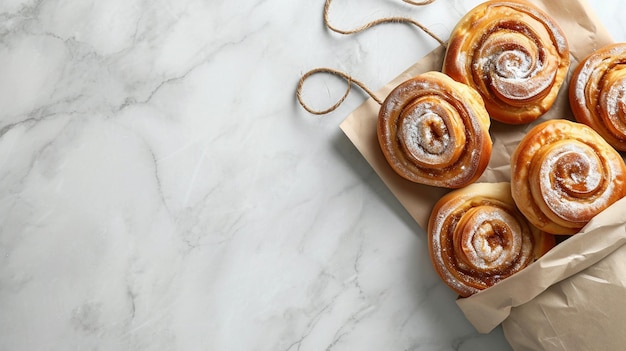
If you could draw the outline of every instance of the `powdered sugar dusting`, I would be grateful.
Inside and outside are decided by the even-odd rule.
[[[553,104],[566,76],[570,60],[568,45],[564,33],[553,19],[532,4],[502,1],[485,3],[476,7],[474,12],[469,13],[453,33],[451,41],[454,45],[448,48],[444,65],[455,79],[466,82],[479,91],[492,118],[507,123],[523,123],[532,121],[547,111]],[[469,53],[467,60],[463,53]]]
[[[578,102],[583,106],[587,105],[585,92],[590,83],[590,77],[593,70],[593,66],[595,65],[594,60],[588,60],[583,64],[583,68],[579,72],[577,78],[573,82],[575,85],[575,97]]]
[[[618,149],[624,150],[624,141],[626,141],[626,44],[621,43],[602,48],[584,60],[572,78],[570,93],[574,95],[571,101],[574,114],[577,120],[591,126],[603,136],[607,141]]]
[[[417,76],[402,83],[392,90],[381,107],[378,126],[379,140],[388,162],[400,175],[414,182],[432,185],[455,188],[466,184],[476,179],[487,165],[488,158],[482,158],[480,150],[490,151],[487,147],[491,142],[488,134],[489,118],[477,92],[439,72],[429,72]]]
[[[539,9],[533,7],[511,2],[508,2],[500,5],[509,7],[514,8],[529,15],[544,25],[548,31],[552,38],[556,47],[560,53],[565,53],[569,51],[567,40],[563,32],[556,22],[552,20],[549,16]]]
[[[582,220],[586,221],[591,218],[582,218],[584,213],[597,213],[606,207],[611,194],[614,190],[614,184],[610,181],[605,183],[603,177],[607,170],[602,162],[591,147],[580,142],[571,141],[560,143],[546,154],[540,167],[539,175],[543,199],[553,213],[563,220],[575,222]]]
[[[606,111],[606,116],[612,125],[614,130],[621,131],[621,133],[618,132],[618,137],[624,138],[626,130],[626,127],[624,119],[624,114],[626,106],[626,77],[621,77],[621,79],[617,79],[611,82],[612,83],[608,88],[608,92],[602,92],[601,95],[602,99],[601,104]]]
[[[522,215],[516,212],[518,216],[511,214],[515,207],[513,203],[503,202],[498,194],[510,192],[509,185],[503,183],[479,190],[482,185],[473,185],[461,190],[454,196],[450,197],[432,213],[429,229],[429,238],[433,262],[442,280],[456,291],[468,296],[518,271],[532,260],[533,244],[528,228]],[[493,199],[488,193],[493,190]]]
[[[468,248],[464,253],[471,265],[475,268],[485,271],[495,268],[499,268],[510,264],[519,253],[521,244],[521,230],[515,218],[505,211],[492,206],[483,206],[484,207],[470,213],[474,217],[471,219],[472,227],[466,229],[463,247]],[[501,243],[493,246],[489,241],[490,237],[504,234],[496,232],[503,230],[497,227],[507,227],[510,237],[506,239],[506,243]]]
[[[620,84],[615,84],[610,87],[609,91],[606,95],[606,99],[604,103],[606,107],[607,113],[609,117],[617,116],[619,112],[618,107],[619,109],[619,103],[624,103],[624,90],[626,87],[623,80],[618,83]]]
[[[495,63],[496,72],[503,78],[518,80],[526,78],[533,73],[533,60],[525,53],[519,50],[510,50],[498,54],[494,59]]]
[[[512,34],[504,30],[502,36],[498,37],[498,33],[492,33],[490,38],[483,43],[483,47],[477,51],[482,54],[475,60],[473,70],[477,72],[484,72],[485,77],[481,78],[490,84],[495,94],[506,99],[515,101],[524,100],[538,96],[545,90],[550,88],[556,76],[557,67],[553,65],[546,66],[546,62],[542,58],[548,55],[545,48],[538,48],[535,42],[520,34]],[[516,42],[519,46],[508,48],[502,52],[501,48],[502,42]]]
[[[449,151],[452,137],[442,118],[431,112],[429,103],[412,110],[410,114],[403,119],[400,130],[401,138],[408,150],[414,157],[422,162],[435,165],[449,162],[453,154]]]

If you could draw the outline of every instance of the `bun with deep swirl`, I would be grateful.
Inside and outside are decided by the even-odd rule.
[[[377,130],[379,142],[384,155],[391,167],[402,177],[417,183],[448,188],[460,188],[477,180],[488,165],[492,148],[492,144],[489,133],[490,120],[481,98],[477,92],[471,88],[455,81],[440,72],[426,72],[399,84],[387,97],[380,108]]]
[[[442,70],[454,79],[474,87],[481,95],[492,118],[503,123],[516,124],[528,123],[538,118],[551,108],[566,77],[570,62],[569,49],[564,33],[553,19],[534,5],[525,1],[517,0],[507,1],[488,1],[469,11],[456,26],[451,35]]]
[[[599,133],[607,142],[620,151],[626,151],[626,43],[617,43],[602,48],[591,54],[579,63],[572,76],[569,90],[570,104],[576,120],[591,127]]]
[[[597,214],[621,198],[626,195],[626,167],[622,158],[599,134],[584,124],[563,120],[552,120],[542,123],[531,129],[518,145],[511,158],[512,195],[520,211],[527,217],[529,221],[542,230],[554,234],[572,235],[576,233]]]
[[[431,214],[428,227],[429,249],[432,262],[437,273],[447,285],[462,297],[466,297],[491,286],[521,270],[541,256],[555,245],[554,237],[541,231],[529,224],[525,217],[518,211],[512,198],[509,183],[475,183],[464,188],[455,190],[445,195],[436,204]]]

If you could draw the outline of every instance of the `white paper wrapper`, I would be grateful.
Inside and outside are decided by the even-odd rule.
[[[622,330],[626,316],[626,211],[621,210],[626,204],[625,198],[597,216],[579,233],[559,245],[523,271],[471,297],[457,300],[457,304],[477,330],[486,334],[501,323],[507,339],[515,350],[616,350],[625,348],[626,337]],[[426,229],[432,206],[448,190],[411,183],[398,176],[388,165],[380,149],[376,134],[376,122],[380,105],[370,98],[345,119],[341,128],[419,225]],[[572,58],[570,71],[585,57],[596,49],[612,42],[610,36],[584,0],[534,0],[535,4],[551,15],[559,24],[567,36]],[[563,118],[572,120],[567,94],[568,84],[564,84],[553,108],[540,119],[529,125],[513,126],[493,122],[490,131],[494,145],[489,167],[478,182],[510,181],[510,155],[526,132],[536,124],[548,119]],[[377,92],[378,97],[385,97],[395,86],[419,73],[441,70],[445,48],[439,47]]]

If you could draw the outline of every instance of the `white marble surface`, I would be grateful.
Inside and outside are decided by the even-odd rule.
[[[323,117],[311,116],[296,104],[294,89],[300,74],[320,65],[346,70],[376,90],[438,44],[409,25],[385,25],[351,37],[326,31],[321,20],[323,0],[154,0],[3,0],[0,4],[0,338],[1,350],[507,350],[500,328],[487,335],[477,334],[454,303],[455,295],[436,277],[428,258],[425,236],[337,127],[343,118],[366,98],[356,89],[336,112]],[[383,16],[403,15],[418,19],[445,38],[461,14],[479,1],[440,0],[426,8],[417,8],[395,0],[336,0],[330,16],[335,25],[349,28]],[[313,105],[325,107],[343,93],[339,80],[313,79],[304,94]],[[593,0],[592,4],[616,40],[626,39],[619,1]]]

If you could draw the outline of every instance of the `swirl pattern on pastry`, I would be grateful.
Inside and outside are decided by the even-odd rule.
[[[399,85],[387,96],[380,109],[377,130],[379,142],[384,155],[390,165],[401,177],[417,183],[448,188],[458,188],[474,182],[483,173],[490,159],[492,144],[489,133],[490,120],[478,93],[471,88],[455,81],[440,72],[426,72],[406,81]]]
[[[466,297],[491,286],[523,269],[555,245],[554,237],[541,231],[529,224],[525,217],[518,211],[511,196],[509,183],[475,183],[467,187],[455,190],[447,194],[437,202],[430,217],[428,229],[429,243],[429,250],[432,262],[438,274],[447,285],[462,297]]]
[[[626,168],[623,158],[599,134],[584,124],[563,120],[550,120],[536,126],[523,138],[511,157],[512,195],[520,211],[536,226],[542,230],[554,234],[572,235],[576,233],[597,214],[621,198],[626,194],[625,184]]]
[[[617,43],[602,48],[593,53],[580,62],[572,76],[569,90],[570,104],[576,120],[593,128],[613,146],[618,150],[626,151],[626,43]]]
[[[552,18],[532,4],[519,0],[509,1],[488,1],[474,8],[463,17],[452,32],[442,70],[454,79],[476,88],[482,96],[491,117],[503,123],[516,124],[528,123],[538,118],[551,108],[566,77],[570,62],[569,49],[564,33]]]

